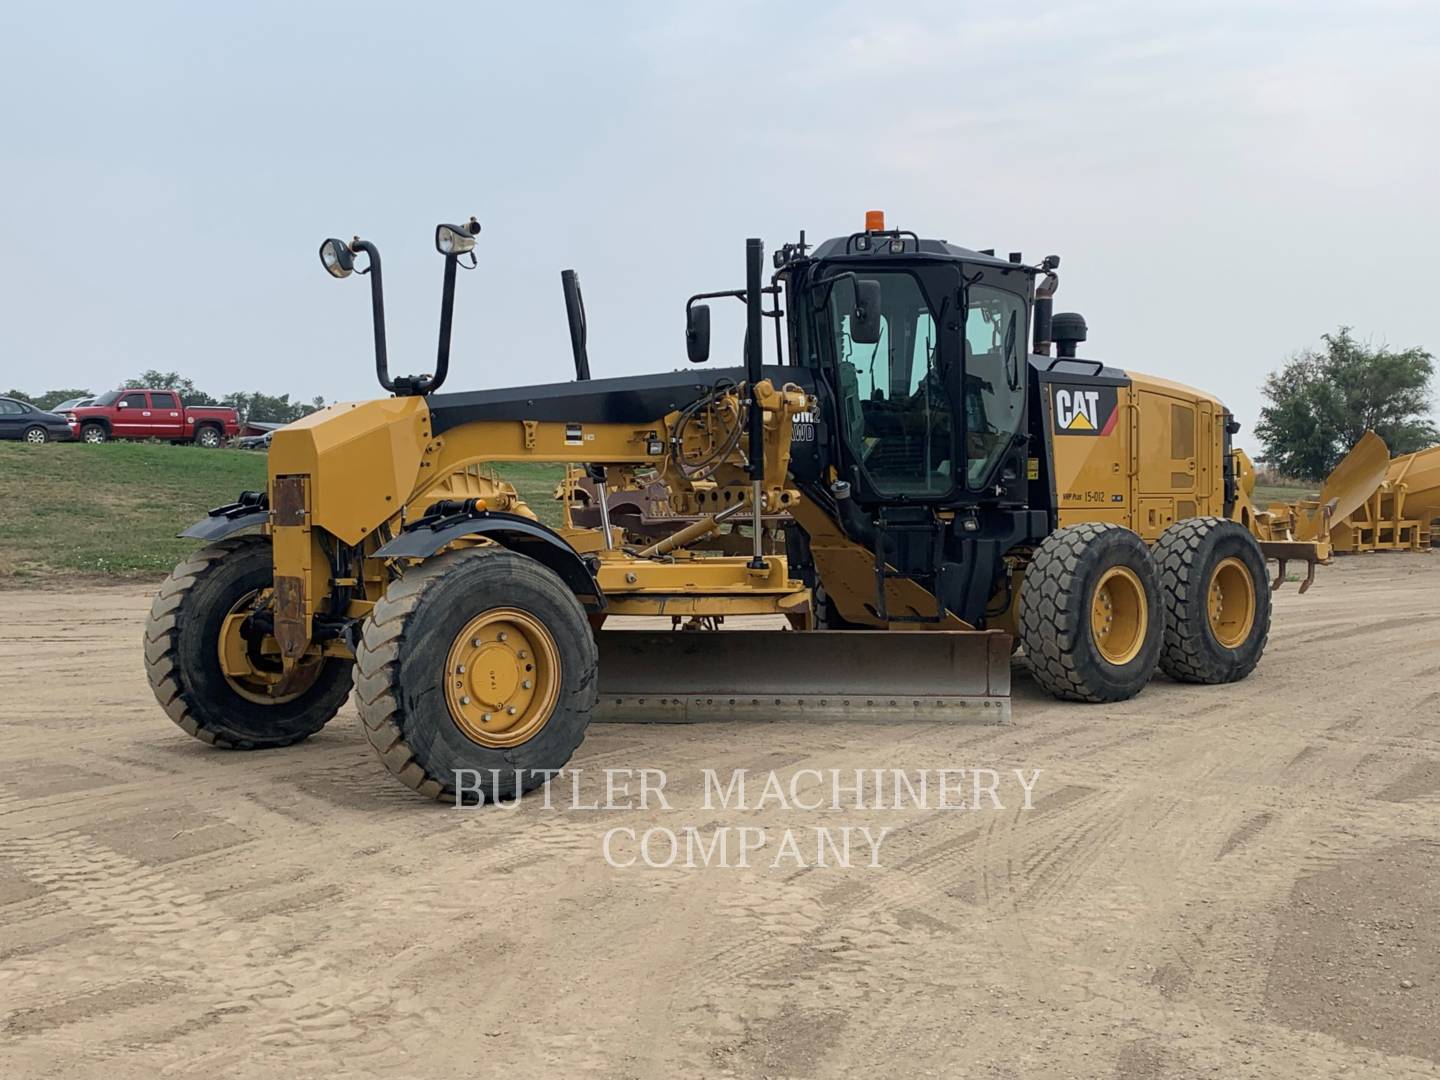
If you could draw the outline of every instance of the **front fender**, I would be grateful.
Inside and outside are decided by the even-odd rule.
[[[260,527],[268,520],[269,509],[267,492],[241,492],[239,501],[212,509],[207,516],[180,533],[179,537],[206,540],[216,540],[248,529]]]
[[[535,559],[555,572],[582,601],[593,607],[604,608],[605,598],[587,563],[561,536],[542,524],[522,516],[492,511],[482,511],[466,517],[442,519],[431,524],[419,522],[374,552],[374,558],[407,558],[422,559],[432,556],[453,541],[469,537],[482,537]]]

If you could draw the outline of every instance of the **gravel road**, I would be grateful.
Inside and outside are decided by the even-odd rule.
[[[1111,707],[1054,703],[1018,673],[1013,723],[783,721],[683,726],[595,725],[548,806],[532,796],[517,809],[458,810],[423,802],[386,775],[361,736],[351,707],[311,742],[273,753],[216,752],[182,734],[155,705],[142,674],[139,643],[149,588],[0,591],[0,1077],[133,1078],[208,1076],[712,1076],[1219,1077],[1434,1076],[1440,1044],[1440,556],[1377,555],[1337,561],[1305,597],[1279,592],[1269,650],[1254,677],[1234,687],[1191,687],[1158,680],[1134,701]],[[745,769],[746,805],[722,804],[704,768],[725,788]]]

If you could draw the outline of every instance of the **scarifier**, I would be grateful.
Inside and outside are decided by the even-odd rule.
[[[766,282],[761,241],[747,240],[745,286],[691,297],[686,306],[687,357],[698,364],[710,358],[710,300],[740,300],[747,316],[742,366],[592,380],[579,279],[562,274],[577,379],[572,382],[445,395],[457,269],[474,264],[479,224],[436,227],[444,269],[438,352],[433,374],[391,377],[387,355],[380,256],[373,242],[326,240],[320,258],[331,275],[369,274],[377,375],[389,398],[330,407],[274,433],[266,491],[246,492],[184,533],[210,542],[178,567],[158,594],[146,632],[146,665],[159,702],[185,731],[215,746],[254,748],[293,744],[323,727],[354,688],[365,732],[391,773],[426,797],[454,794],[458,769],[490,775],[492,797],[528,791],[569,761],[591,720],[867,714],[1000,720],[1008,718],[1012,643],[1021,644],[1037,683],[1060,698],[1107,703],[1138,694],[1158,667],[1179,680],[1218,684],[1244,678],[1261,658],[1271,618],[1266,555],[1315,560],[1315,542],[1258,543],[1230,441],[1237,425],[1213,396],[1076,355],[1088,329],[1079,315],[1052,312],[1059,257],[1032,264],[890,228],[872,211],[862,231],[819,244],[785,243]],[[563,484],[565,525],[550,529],[489,468],[522,461],[562,463],[584,478],[594,502],[576,503],[577,483]],[[678,517],[669,536],[634,535],[607,514],[609,490],[657,490]],[[790,629],[668,633],[624,628],[640,615],[706,628],[738,615],[784,616]],[[714,555],[717,533],[736,534],[748,528],[749,551]],[[778,521],[784,552],[763,540]],[[768,320],[775,356],[764,362]]]

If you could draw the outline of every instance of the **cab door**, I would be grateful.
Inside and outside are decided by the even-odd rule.
[[[148,438],[151,412],[148,394],[140,389],[124,393],[115,403],[113,417],[111,422],[114,435],[127,438]]]
[[[150,421],[153,435],[158,438],[177,439],[185,435],[182,412],[177,395],[172,392],[150,392]]]
[[[882,300],[879,335],[872,344],[853,340],[848,312],[854,308],[853,285],[847,280],[836,285],[837,302],[830,304],[832,343],[836,356],[842,444],[856,467],[856,497],[862,502],[887,505],[896,500],[938,501],[949,496],[956,486],[955,457],[955,424],[951,389],[947,386],[937,323],[919,277],[908,271],[879,271],[865,276],[881,285]]]

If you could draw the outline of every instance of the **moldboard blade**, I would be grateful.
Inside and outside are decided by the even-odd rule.
[[[772,720],[797,718],[944,719],[973,723],[998,723],[1010,720],[1010,636],[1000,631],[793,631],[771,630],[687,631],[601,630],[596,636],[599,647],[599,701],[595,719],[604,722],[687,722],[740,719]]]

